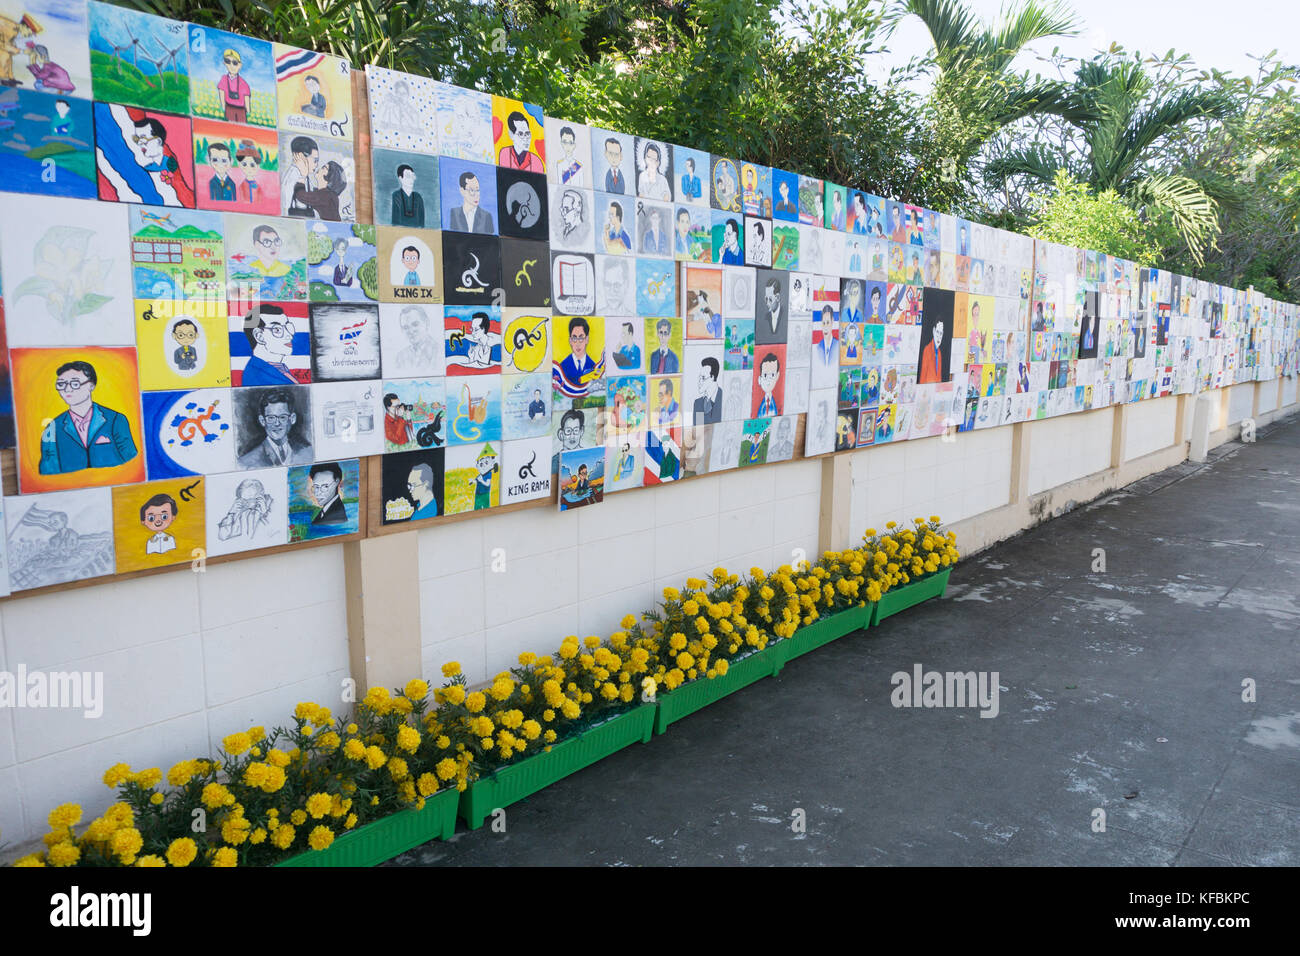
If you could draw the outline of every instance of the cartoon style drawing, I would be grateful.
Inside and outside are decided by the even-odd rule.
[[[96,156],[99,198],[108,201],[195,208],[195,194],[191,178],[193,174],[192,134],[189,117],[170,116],[136,107],[97,102],[94,107]]]
[[[54,386],[59,396],[69,408],[54,418],[41,434],[41,452],[39,468],[41,474],[61,474],[89,468],[101,468],[121,465],[135,458],[138,452],[127,417],[120,412],[93,402],[93,395],[98,383],[97,371],[89,362],[71,361],[59,366]]]
[[[567,339],[569,354],[553,365],[553,388],[560,394],[571,397],[588,395],[604,375],[605,368],[603,353],[596,361],[588,352],[588,345],[591,338],[591,324],[587,318],[577,316],[569,319],[567,325]]]

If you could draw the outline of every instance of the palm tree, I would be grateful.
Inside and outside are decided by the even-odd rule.
[[[1179,171],[1165,171],[1157,161],[1164,138],[1181,127],[1197,120],[1223,120],[1232,110],[1231,99],[1218,91],[1194,88],[1161,94],[1153,93],[1153,83],[1138,59],[1106,58],[1080,62],[1069,96],[1070,106],[1061,116],[1078,131],[1082,155],[1054,154],[1038,146],[1014,150],[987,163],[984,174],[992,181],[1004,183],[1017,175],[1049,186],[1061,169],[1096,193],[1113,190],[1149,219],[1168,218],[1199,265],[1202,250],[1218,230],[1218,203],[1204,184]]]
[[[916,15],[926,26],[934,46],[933,59],[938,71],[930,100],[948,136],[954,141],[955,158],[962,163],[968,162],[995,131],[1023,117],[1045,113],[1063,114],[1072,107],[1067,83],[1014,73],[1010,67],[1016,56],[1031,42],[1054,36],[1072,36],[1078,33],[1078,20],[1060,0],[1023,0],[1005,10],[997,23],[985,24],[959,0],[898,0],[895,16]]]

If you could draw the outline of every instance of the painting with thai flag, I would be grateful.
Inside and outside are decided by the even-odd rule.
[[[380,378],[380,338],[378,305],[370,303],[314,303],[310,306],[312,343],[313,381],[323,382]]]
[[[99,199],[109,201],[176,207],[194,208],[192,132],[189,118],[115,104],[95,103],[95,150]]]

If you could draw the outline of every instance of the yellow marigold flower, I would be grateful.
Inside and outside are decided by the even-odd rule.
[[[366,750],[366,761],[370,769],[378,769],[386,763],[388,758],[378,746],[374,745],[370,745]]]
[[[546,722],[550,722],[554,720],[556,715],[554,709],[548,708],[543,711],[543,718]]]
[[[54,844],[49,848],[48,855],[49,865],[57,867],[67,867],[75,865],[79,861],[81,854],[80,848],[70,841],[63,841]]]
[[[273,831],[270,836],[270,841],[272,845],[282,850],[288,849],[292,844],[296,835],[296,831],[294,827],[287,824],[282,824]]]
[[[211,866],[215,868],[233,868],[237,866],[238,858],[238,851],[231,847],[223,847],[216,850],[213,855],[211,862]]]
[[[407,762],[402,758],[398,757],[394,757],[389,760],[387,765],[391,778],[396,781],[402,780],[408,776],[409,772]]]
[[[329,814],[332,806],[332,801],[330,795],[325,793],[318,792],[310,795],[306,801],[306,811],[313,819],[319,819]]]
[[[699,614],[700,608],[698,602],[693,599],[689,599],[683,603],[683,612],[688,616],[694,616]]]
[[[629,613],[620,621],[620,626],[626,630],[629,630],[635,627],[637,620],[633,614]]]
[[[150,854],[136,858],[134,866],[138,868],[165,868],[167,865],[163,858],[155,854]]]
[[[175,867],[186,867],[197,857],[197,847],[193,839],[185,837],[173,840],[166,851],[166,858],[169,864]]]
[[[141,771],[133,775],[134,781],[145,789],[151,789],[156,786],[161,782],[163,775],[160,768],[150,768]]]
[[[22,857],[15,861],[13,865],[16,868],[41,868],[45,867],[45,858],[43,854],[39,853],[33,853]]]
[[[83,812],[82,807],[75,803],[64,803],[57,807],[48,814],[47,820],[51,830],[63,831],[82,820]]]
[[[205,807],[211,810],[235,803],[235,798],[224,785],[217,783],[208,783],[203,789],[201,799]]]
[[[459,705],[465,702],[466,698],[466,693],[463,687],[457,684],[453,684],[443,689],[442,693],[446,701],[453,705]]]
[[[601,686],[600,691],[602,697],[611,701],[617,698],[618,694],[618,689],[616,685],[607,681]]]
[[[444,734],[436,736],[435,745],[438,749],[447,749],[451,743],[450,738]]]
[[[465,701],[466,708],[472,713],[478,713],[482,711],[486,705],[486,696],[481,692],[474,692],[467,695]]]
[[[402,693],[409,699],[418,701],[423,699],[427,696],[429,688],[427,682],[419,678],[412,678],[405,686]]]
[[[458,767],[456,761],[450,758],[444,758],[436,764],[434,771],[439,779],[446,781],[453,779],[456,776]]]
[[[110,788],[115,789],[126,781],[131,773],[129,765],[124,763],[116,763],[106,770],[103,777],[104,784]]]
[[[690,653],[684,652],[677,656],[676,661],[678,667],[685,671],[694,665],[694,659]]]
[[[577,718],[580,713],[580,707],[574,700],[566,699],[561,706],[561,710],[564,717],[571,720]]]
[[[243,753],[249,749],[252,745],[252,741],[246,732],[241,731],[236,733],[231,734],[223,738],[222,745],[224,750],[231,755],[238,755]]]
[[[308,843],[311,849],[318,851],[324,850],[330,846],[334,840],[334,832],[328,827],[322,824],[313,828],[308,837]]]
[[[634,696],[635,691],[632,685],[630,683],[621,685],[619,691],[619,697],[622,702],[631,702]]]
[[[435,773],[425,772],[416,780],[416,786],[421,797],[426,797],[432,795],[438,790],[439,786]]]
[[[702,634],[706,633],[711,629],[708,620],[703,617],[697,617],[695,620],[695,625],[698,632]]]
[[[679,599],[681,595],[679,590],[673,587],[664,587],[663,594],[666,601],[675,601]]]
[[[248,840],[251,844],[258,845],[265,841],[267,837],[267,830],[261,827],[258,827],[249,834]]]
[[[356,814],[349,814],[344,823],[344,829],[351,830],[356,824],[358,819]]]
[[[363,742],[358,738],[354,737],[348,739],[343,746],[343,752],[346,757],[353,760],[359,760],[364,758],[366,753],[366,748]]]
[[[174,787],[183,787],[191,780],[195,772],[194,760],[186,760],[175,764],[167,771],[167,782]]]
[[[303,809],[299,808],[291,812],[290,817],[290,822],[296,826],[299,826],[306,822],[307,818],[307,814]]]
[[[396,736],[396,744],[398,748],[412,754],[418,749],[420,742],[420,735],[418,731],[412,727],[404,725],[398,728]]]

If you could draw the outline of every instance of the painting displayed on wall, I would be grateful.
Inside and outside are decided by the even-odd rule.
[[[374,147],[429,154],[437,152],[437,114],[435,81],[429,78],[396,71],[373,65],[366,65],[365,72],[370,111],[371,138]]]
[[[4,87],[20,92],[42,91],[68,99],[90,100],[92,94],[88,37],[87,6],[84,0],[4,0],[0,5],[0,31],[8,56],[0,72]]]
[[[742,202],[739,172],[735,161],[718,155],[712,155],[710,168],[711,202],[713,209],[734,214],[742,213]]]
[[[924,301],[921,320],[921,344],[916,367],[918,384],[929,384],[951,381],[950,366],[954,304],[954,293],[946,290],[927,288],[924,292]]]
[[[681,359],[683,343],[683,329],[681,319],[669,316],[645,319],[645,337],[648,351],[646,356],[648,373],[652,375],[676,375],[681,373]]]
[[[319,459],[351,457],[378,454],[384,451],[382,426],[381,383],[373,380],[354,382],[318,383],[311,389],[314,434],[314,454]]]
[[[701,426],[688,426],[682,428],[681,459],[680,477],[684,479],[707,474],[709,470],[714,427],[709,425]]]
[[[608,494],[643,486],[645,475],[643,437],[645,432],[638,431],[608,435],[606,444],[605,470],[609,480],[604,490]]]
[[[744,259],[747,266],[770,267],[772,263],[771,220],[746,216],[745,221]]]
[[[725,265],[740,266],[745,264],[744,242],[741,222],[743,217],[724,211],[715,210],[712,217],[711,230],[712,261]]]
[[[741,438],[738,466],[742,468],[766,463],[772,436],[773,418],[758,418],[744,421],[742,425]]]
[[[72,96],[32,90],[0,87],[0,179],[8,191],[89,199],[98,196],[97,174],[95,167],[92,103]]]
[[[25,590],[112,574],[115,569],[115,559],[111,491],[106,487],[43,494],[6,497],[4,504],[9,590]]]
[[[278,106],[273,50],[270,42],[189,23],[190,110],[193,116],[263,127],[276,127],[278,118]]]
[[[503,168],[545,174],[545,134],[543,113],[541,107],[505,97],[492,95],[492,119],[494,148],[496,152],[496,164]]]
[[[288,469],[283,467],[269,467],[256,470],[208,476],[204,479],[207,551],[208,556],[219,556],[286,544],[288,540]]]
[[[670,224],[672,217],[672,208],[669,204],[654,202],[647,200],[640,200],[635,203],[635,249],[639,255],[658,258],[672,258],[673,248],[670,236]]]
[[[227,213],[225,217],[228,298],[232,301],[231,309],[245,308],[258,301],[306,301],[308,292],[306,253],[307,245],[305,225],[299,220],[267,216],[240,215]]]
[[[651,427],[665,429],[678,427],[683,424],[682,395],[682,376],[659,376],[647,378],[646,389],[649,404],[648,413]]]
[[[502,346],[500,308],[495,306],[465,306],[447,305],[444,310],[444,348],[447,375],[495,375],[501,372]]]
[[[461,159],[491,165],[495,163],[492,136],[492,98],[489,94],[435,81],[435,95],[437,110],[438,150],[441,156]]]
[[[753,389],[751,399],[752,417],[759,418],[774,417],[782,414],[784,406],[785,378],[784,380],[786,347],[782,345],[763,345],[757,347],[755,356]]]
[[[683,379],[684,394],[682,399],[686,413],[686,425],[714,424],[722,420],[723,403],[722,388],[722,346],[717,343],[691,343],[686,346]]]
[[[725,420],[712,426],[711,446],[708,471],[712,473],[737,468],[739,464],[740,449],[743,420]]]
[[[232,395],[238,468],[249,469],[311,463],[314,458],[310,387],[302,386],[263,386],[234,389]]]
[[[11,195],[5,197],[5,215],[0,218],[0,255],[3,269],[8,343],[12,347],[73,344],[124,345],[133,342],[130,275],[124,244],[127,227],[126,209],[116,205],[72,199]]]
[[[436,230],[418,230],[379,225],[376,229],[376,244],[379,280],[379,297],[381,302],[442,302],[444,298],[443,267],[444,244]],[[443,234],[445,240],[451,234]]]
[[[636,314],[649,317],[666,316],[675,316],[677,299],[676,288],[676,269],[673,263],[642,258],[636,260]]]
[[[702,151],[681,146],[673,146],[675,186],[675,198],[678,203],[707,207],[710,205],[710,155]]]
[[[290,543],[357,533],[359,529],[359,516],[362,505],[360,497],[360,461],[354,458],[337,461],[325,461],[289,468],[288,475],[289,525],[288,534]]]
[[[595,190],[618,196],[633,196],[635,192],[634,153],[634,137],[614,131],[593,127],[591,131],[593,181],[592,186]]]
[[[185,210],[166,210],[156,207],[132,206],[130,212],[132,278],[135,299],[150,302],[161,301],[170,304],[187,300],[225,301],[225,258],[221,216],[216,213]]]
[[[352,222],[356,217],[355,162],[351,142],[281,130],[279,137],[280,204],[282,214],[295,218]]]
[[[548,182],[564,187],[583,189],[592,189],[591,164],[591,129],[583,124],[548,116],[545,119],[545,135],[548,153],[551,158],[547,171]]]
[[[132,348],[62,348],[9,350],[15,399],[18,447],[17,464],[19,487],[23,494],[137,482],[145,479],[136,351]]]
[[[645,429],[648,413],[646,376],[640,375],[610,377],[607,383],[607,407],[606,442],[617,441],[628,435],[641,432]]]
[[[553,348],[552,383],[556,395],[571,398],[602,393],[605,370],[605,347],[604,322],[601,317],[572,316],[568,318],[556,317],[554,324],[555,331]]]
[[[381,372],[380,349],[380,328],[378,306],[374,304],[353,303],[321,304],[310,306],[310,321],[312,372],[312,381],[325,382],[379,378]]]
[[[515,238],[503,238],[500,243],[504,306],[519,307],[524,306],[550,308],[551,302],[549,259],[549,248],[547,242]]]
[[[647,486],[662,484],[679,480],[681,476],[682,458],[682,429],[679,427],[653,428],[645,433],[644,464],[643,484]]]
[[[381,492],[382,502],[381,523],[385,525],[423,520],[440,516],[443,512],[445,448],[427,448],[411,451],[384,455],[381,460]]]
[[[592,448],[603,445],[607,436],[608,409],[606,404],[607,396],[603,394],[573,398],[553,397],[552,408],[553,446],[554,454],[551,461],[551,472],[558,470],[558,454],[580,448]]]
[[[637,177],[637,197],[667,203],[674,199],[672,186],[674,173],[673,150],[671,146],[663,142],[638,136],[634,138],[635,158],[635,165]]]
[[[500,235],[523,239],[546,240],[549,235],[548,200],[548,188],[544,177],[539,173],[503,168],[497,171],[497,221]]]
[[[190,118],[128,106],[96,102],[94,107],[95,123],[95,144],[99,198],[106,201],[193,208],[195,203],[192,131]]]
[[[195,165],[196,206],[201,209],[277,215],[281,212],[280,193],[280,143],[274,131],[212,120],[194,119],[193,124],[193,153]]]
[[[501,449],[499,440],[448,447],[445,454],[444,505],[446,515],[459,514],[498,506],[501,502]]]
[[[88,5],[90,68],[95,100],[188,115],[190,110],[190,88],[187,28],[185,23],[93,0]]]
[[[602,446],[571,451],[565,451],[560,454],[557,478],[559,487],[559,511],[565,511],[573,508],[602,503],[604,494],[605,478],[605,450]]]
[[[437,228],[440,220],[440,183],[438,157],[390,149],[376,149],[372,151],[373,213],[377,224],[411,228]]]
[[[798,174],[775,168],[771,168],[773,206],[771,215],[776,219],[792,223],[800,222],[799,205],[799,178]]]
[[[700,262],[713,262],[712,233],[711,235],[712,217],[711,211],[705,208],[680,204],[674,207],[673,232],[673,250],[674,258],[679,261]]]
[[[550,241],[552,248],[580,252],[591,252],[595,250],[594,195],[591,191],[571,186],[552,185],[550,189],[549,210]]]
[[[505,308],[502,317],[502,371],[509,373],[529,373],[548,370],[551,358],[550,331],[551,317],[549,313],[527,308]]]
[[[686,339],[691,340],[720,340],[723,336],[723,284],[722,271],[715,268],[687,265],[684,271],[684,307]]]
[[[502,438],[507,441],[517,439],[542,437],[549,434],[551,422],[551,398],[550,377],[542,372],[528,374],[502,376]]]
[[[383,304],[379,305],[380,327],[380,344],[383,374],[388,378],[441,376],[445,374],[445,355],[443,337],[443,307],[435,304]]]
[[[594,255],[585,253],[552,253],[551,270],[551,285],[554,301],[553,312],[565,315],[591,315],[596,308],[596,292]]]
[[[391,452],[440,447],[446,444],[447,387],[443,378],[423,379],[387,380],[383,383],[384,451]]]
[[[550,435],[540,438],[504,442],[502,458],[502,504],[512,504],[549,497],[551,490],[551,473],[549,462],[552,451]]]
[[[1085,304],[1080,324],[1078,359],[1097,358],[1100,336],[1100,317],[1098,313],[1098,292],[1086,292],[1085,297]],[[1165,344],[1159,340],[1156,344]]]
[[[231,369],[231,384],[238,386],[293,385],[310,383],[311,379],[311,338],[308,308],[305,303],[259,303],[242,312],[231,313],[228,318],[228,338]]]
[[[148,392],[142,395],[144,441],[148,475],[151,480],[193,475],[213,474],[234,469],[236,453],[231,411],[230,390],[226,388]]]
[[[483,236],[444,231],[442,235],[442,270],[445,277],[445,301],[449,304],[487,304],[493,302],[496,289],[501,286],[501,258],[500,241],[494,236]]]
[[[309,297],[312,302],[376,302],[379,295],[376,232],[374,225],[349,223],[314,222],[307,229],[309,280]]]
[[[190,562],[206,554],[206,528],[204,502],[204,478],[196,477],[119,486],[112,489],[113,524],[115,535],[116,572],[123,573]]]
[[[448,446],[500,441],[502,436],[501,402],[502,386],[500,375],[450,377],[446,378],[447,422],[446,438]]]
[[[443,158],[439,163],[439,189],[442,227],[450,231],[483,235],[497,234],[498,197],[497,192],[497,170],[491,165],[465,160]]]
[[[595,259],[598,282],[595,298],[595,312],[603,316],[630,316],[636,314],[636,261],[626,256],[596,255]]]
[[[135,304],[137,349],[141,389],[149,390],[225,386],[230,384],[230,363],[228,325],[224,302],[173,302],[165,299],[151,302],[137,300]]]
[[[610,374],[620,374],[644,372],[644,325],[639,319],[612,319],[609,328],[611,339],[606,345],[606,367]]]
[[[280,129],[303,134],[351,141],[354,136],[350,64],[345,59],[278,43],[273,43]]]

